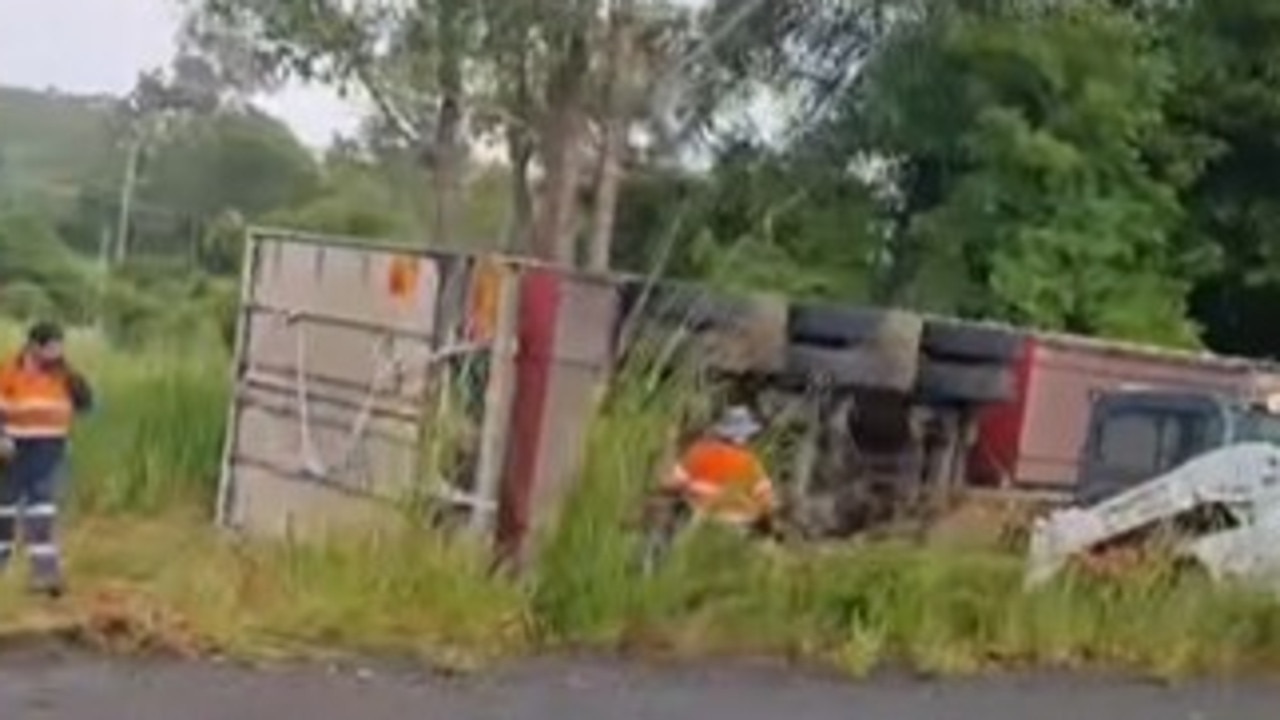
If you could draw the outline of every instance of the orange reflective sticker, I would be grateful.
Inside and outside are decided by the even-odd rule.
[[[410,256],[399,256],[392,259],[388,272],[388,291],[395,300],[404,301],[412,299],[416,293],[419,282],[419,267],[418,258]]]
[[[489,259],[479,259],[473,269],[468,302],[468,334],[471,341],[487,342],[492,340],[496,331],[502,282],[502,268],[500,264]]]

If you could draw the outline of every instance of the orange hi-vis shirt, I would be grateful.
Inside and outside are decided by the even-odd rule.
[[[69,434],[74,416],[74,405],[67,379],[63,373],[46,371],[31,366],[20,356],[0,365],[0,417],[5,435],[15,439],[51,439],[64,438]]]
[[[667,483],[669,488],[680,491],[694,507],[727,521],[750,523],[771,512],[775,502],[772,482],[756,454],[747,448],[717,439],[702,439],[693,444],[680,459]]]

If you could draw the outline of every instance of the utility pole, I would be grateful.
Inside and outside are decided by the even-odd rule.
[[[104,221],[100,231],[100,236],[98,258],[98,295],[96,305],[97,309],[94,317],[96,329],[100,335],[105,328],[106,298],[110,281],[112,234],[109,224]]]
[[[137,172],[143,145],[143,137],[141,133],[131,142],[126,162],[125,173],[121,189],[119,213],[117,226],[114,261],[116,265],[123,264],[127,256],[131,221],[131,216],[137,178]]]

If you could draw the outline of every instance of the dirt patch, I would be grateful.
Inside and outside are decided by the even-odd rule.
[[[1020,554],[1025,551],[1035,519],[1044,515],[1053,505],[1016,497],[977,496],[963,500],[936,520],[928,531],[929,543],[941,546],[1005,551]]]
[[[118,654],[162,655],[191,659],[207,655],[215,649],[212,644],[201,638],[189,621],[156,599],[143,593],[122,588],[110,588],[96,591],[81,604],[71,631],[73,639],[81,645]]]
[[[207,656],[216,650],[213,644],[201,638],[190,623],[158,600],[142,592],[122,587],[97,589],[84,597],[70,597],[35,606],[21,615],[20,619],[0,628],[0,651],[9,652],[55,647],[92,650],[119,656],[195,659]]]

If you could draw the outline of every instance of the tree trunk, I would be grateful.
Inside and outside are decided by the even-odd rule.
[[[534,232],[534,207],[529,174],[536,150],[532,129],[538,115],[532,93],[529,64],[529,37],[521,33],[521,41],[503,51],[510,54],[507,62],[512,84],[511,93],[517,122],[508,123],[506,130],[507,154],[511,168],[508,225],[505,235],[505,250],[514,253],[530,253],[534,250],[531,239]]]
[[[595,203],[587,249],[588,253],[587,265],[589,269],[602,272],[609,270],[617,206],[622,181],[630,120],[627,75],[630,61],[635,5],[635,0],[614,0],[611,11],[607,61],[602,145],[597,173]]]
[[[436,130],[433,172],[433,232],[432,243],[438,246],[447,246],[457,242],[457,217],[462,198],[462,178],[465,162],[465,150],[462,137],[462,107],[463,93],[461,20],[458,0],[447,0],[440,4],[437,18],[440,43],[440,58],[438,70],[440,97]]]
[[[540,194],[540,211],[535,231],[534,255],[550,262],[572,265],[576,264],[575,228],[578,217],[578,191],[581,174],[581,155],[584,124],[584,98],[586,82],[590,67],[587,34],[590,16],[583,6],[591,3],[580,3],[572,16],[561,21],[573,24],[567,30],[548,88],[547,96],[549,112],[543,131],[543,151],[545,174]]]
[[[531,234],[534,215],[533,200],[529,184],[529,171],[534,155],[534,146],[522,129],[514,128],[508,131],[508,156],[511,167],[510,184],[510,212],[505,241],[505,250],[512,253],[523,253],[531,250],[529,240]]]

